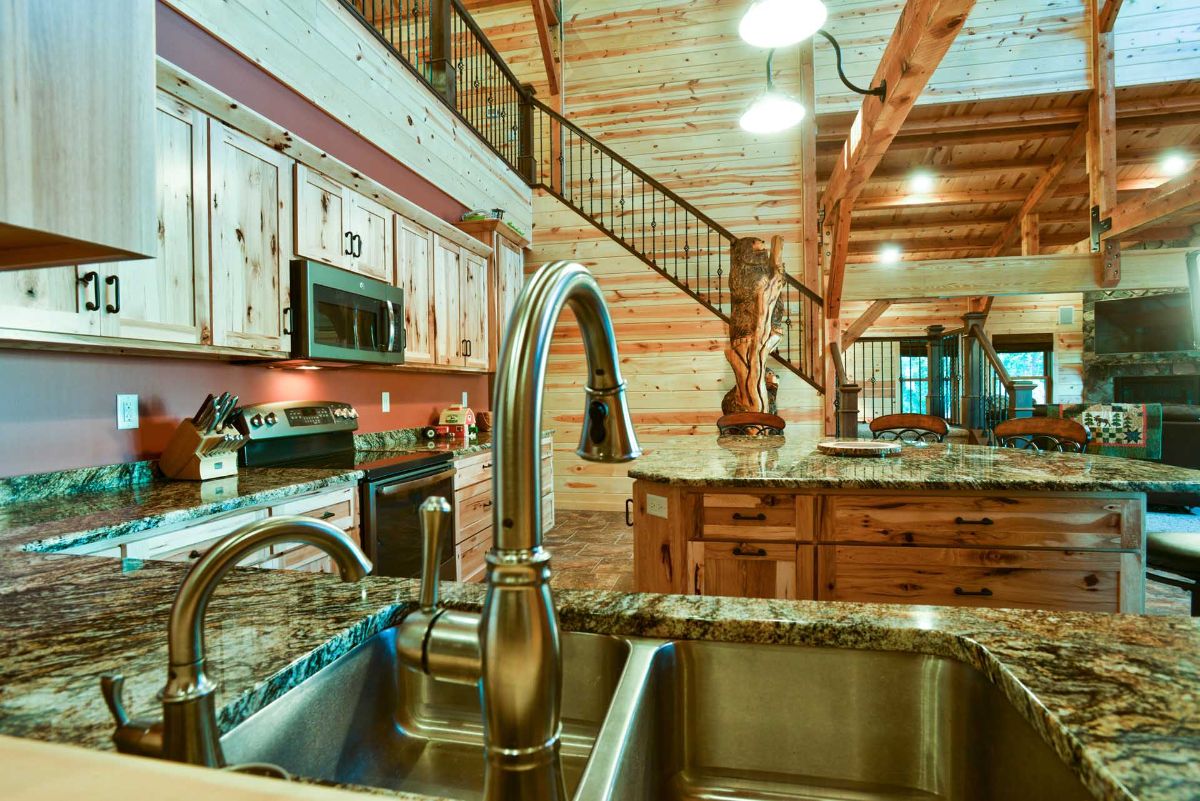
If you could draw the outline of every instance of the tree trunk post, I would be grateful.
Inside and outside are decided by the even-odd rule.
[[[768,391],[766,360],[781,339],[783,311],[779,301],[784,287],[785,275],[782,260],[782,237],[774,236],[769,251],[764,240],[753,238],[738,239],[733,244],[729,282],[731,300],[729,330],[730,344],[725,353],[734,372],[734,385],[725,395],[722,405],[723,414],[742,412],[769,412],[771,403]]]

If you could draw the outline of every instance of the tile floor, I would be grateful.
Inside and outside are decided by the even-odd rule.
[[[624,513],[618,512],[571,511],[559,510],[557,514],[556,527],[545,537],[545,543],[552,555],[552,585],[559,588],[608,589],[623,591],[633,591],[632,554],[633,530],[625,525]],[[1147,581],[1146,596],[1147,614],[1189,615],[1189,595],[1182,589]]]

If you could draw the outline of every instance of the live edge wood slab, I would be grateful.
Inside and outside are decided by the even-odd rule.
[[[1110,612],[1140,612],[1144,609],[1145,491],[1200,492],[1200,472],[1132,460],[949,444],[909,445],[886,459],[849,459],[820,453],[817,439],[791,435],[783,437],[715,437],[707,444],[660,449],[633,464],[635,525],[634,584],[639,591],[728,596]]]

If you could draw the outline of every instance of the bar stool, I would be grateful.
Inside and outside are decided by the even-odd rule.
[[[998,446],[1039,451],[1052,451],[1076,453],[1082,453],[1090,438],[1090,433],[1086,426],[1074,420],[1063,418],[1048,418],[1028,417],[1005,420],[993,427],[993,435]]]
[[[720,436],[742,435],[747,436],[781,436],[786,425],[786,421],[779,416],[767,413],[755,412],[742,412],[723,415],[717,422]]]
[[[868,424],[874,440],[896,440],[906,442],[942,442],[949,430],[947,422],[942,418],[933,415],[909,413],[887,414],[875,418]]]

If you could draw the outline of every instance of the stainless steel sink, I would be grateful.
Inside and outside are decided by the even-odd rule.
[[[608,772],[594,762],[585,778],[586,798],[846,801],[940,799],[950,801],[1067,800],[1091,798],[1076,777],[998,690],[973,669],[949,659],[903,653],[679,641],[660,648],[649,661],[646,684],[638,699],[627,702],[625,736]]]
[[[681,801],[929,801],[1072,801],[1091,798],[1068,768],[995,687],[973,669],[949,659],[904,653],[701,642],[666,642],[564,633],[563,749],[568,788],[576,801],[677,799]],[[384,631],[229,732],[222,742],[228,762],[271,762],[301,776],[470,800],[482,796],[484,763],[478,693],[472,687],[435,682],[398,664],[394,630]]]
[[[470,800],[482,798],[484,770],[483,738],[479,694],[474,687],[438,682],[402,666],[396,656],[396,629],[389,629],[377,635],[251,717],[221,738],[228,763],[273,763],[299,776]],[[626,640],[594,635],[563,633],[564,674],[562,754],[568,789],[573,792],[591,751],[631,648]]]

